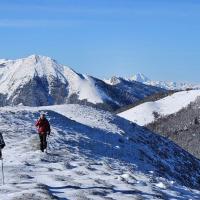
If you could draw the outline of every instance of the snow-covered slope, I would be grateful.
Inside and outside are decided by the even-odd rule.
[[[198,96],[200,96],[200,90],[192,90],[188,91],[184,91],[175,93],[174,94],[157,101],[153,102],[146,102],[119,114],[122,117],[136,123],[140,125],[144,125],[148,124],[152,122],[157,118],[175,113],[182,109],[184,107],[188,106],[191,102],[195,101]]]
[[[150,95],[160,91],[160,89],[154,89],[153,91],[151,86],[145,86],[144,90],[144,84],[138,83],[136,88],[140,87],[140,98],[138,98],[138,94],[137,92],[130,94],[125,90],[120,89],[115,85],[110,85],[99,79],[86,75],[79,74],[70,68],[60,64],[48,57],[44,56],[33,55],[26,58],[14,60],[8,60],[0,59],[0,106],[22,104],[28,106],[38,106],[58,104],[69,103],[90,104],[94,104],[97,106],[101,105],[101,108],[113,110],[138,100],[144,96]],[[132,91],[134,91],[134,84],[132,84]]]
[[[144,199],[200,199],[199,187],[200,161],[195,158],[170,141],[130,122],[106,112],[97,110],[91,107],[74,105],[62,105],[60,106],[54,106],[33,108],[29,107],[5,107],[0,109],[0,130],[3,134],[7,145],[3,152],[4,158],[5,180],[6,185],[0,186],[0,199],[6,200],[49,199],[60,199],[64,200],[69,199],[78,200],[89,199],[96,200],[111,199],[115,200]],[[49,146],[48,153],[41,153],[38,149],[38,137],[34,126],[34,122],[39,115],[39,111],[46,112],[52,126],[52,134],[48,141]]]
[[[90,102],[95,104],[105,102],[103,101],[110,98],[103,92],[105,91],[100,91],[96,85],[94,80],[93,77],[86,75],[82,75],[77,73],[71,69],[66,67],[64,67],[64,71],[63,73],[69,85],[69,95],[67,96],[70,96],[74,94],[77,94],[79,100],[83,100],[85,99]]]
[[[200,89],[200,84],[194,84],[181,82],[165,81],[158,81],[152,80],[147,77],[143,74],[142,73],[138,73],[138,74],[132,76],[130,79],[131,80],[137,81],[143,83],[147,85],[150,85],[162,88],[169,90],[184,90],[188,88],[199,89]]]

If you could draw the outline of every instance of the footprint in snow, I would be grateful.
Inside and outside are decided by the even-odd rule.
[[[89,173],[81,171],[75,171],[76,174],[80,176],[90,175],[89,174]]]
[[[68,169],[73,169],[78,167],[71,164],[68,162],[66,164],[65,162],[65,167]]]
[[[90,166],[85,167],[89,170],[92,171],[97,171],[97,169],[89,165]]]

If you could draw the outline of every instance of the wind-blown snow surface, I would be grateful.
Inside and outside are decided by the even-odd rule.
[[[188,91],[184,91],[175,93],[160,100],[153,102],[146,102],[119,114],[118,115],[124,118],[143,126],[152,122],[156,119],[154,113],[158,113],[159,116],[164,116],[172,114],[177,112],[183,108],[184,107],[188,106],[191,102],[195,101],[198,96],[200,96],[200,90],[192,90]]]
[[[0,199],[7,200],[48,199],[74,200],[105,199],[109,200],[138,199],[200,199],[200,192],[194,188],[199,189],[200,162],[189,154],[168,140],[130,122],[106,112],[96,110],[90,107],[74,105],[65,105],[63,106],[54,106],[33,108],[25,107],[5,107],[0,109],[0,130],[3,134],[7,145],[3,151],[5,172],[5,180],[6,184],[0,187]],[[49,146],[48,153],[41,153],[38,149],[38,137],[35,131],[34,122],[38,116],[38,111],[46,112],[52,126],[52,134],[48,141]]]

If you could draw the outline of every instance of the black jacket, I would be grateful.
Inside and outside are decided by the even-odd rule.
[[[2,133],[0,133],[0,147],[2,150],[5,146],[5,144]]]

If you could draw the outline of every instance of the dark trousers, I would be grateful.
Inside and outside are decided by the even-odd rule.
[[[40,150],[43,151],[45,151],[43,150],[47,148],[47,142],[46,137],[47,139],[47,133],[39,133],[40,141]]]

